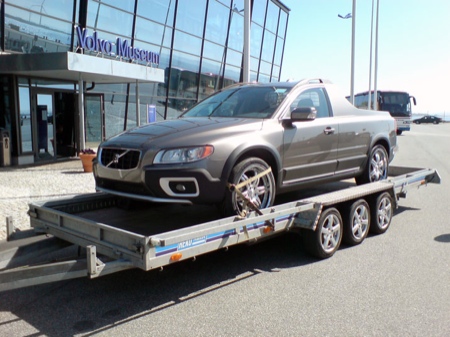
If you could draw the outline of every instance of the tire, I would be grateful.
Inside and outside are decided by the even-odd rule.
[[[376,234],[380,234],[385,233],[388,229],[390,225],[393,215],[394,211],[393,202],[393,198],[389,192],[384,192],[377,196],[374,200],[371,209],[371,220],[370,232]]]
[[[371,218],[370,209],[368,203],[363,199],[359,199],[347,207],[344,211],[345,213],[343,217],[344,218],[343,227],[343,241],[347,244],[353,246],[362,243],[367,236],[369,231]]]
[[[275,201],[276,187],[275,180],[272,172],[270,171],[269,173],[244,186],[239,189],[241,193],[256,205],[260,209],[271,207]],[[232,184],[237,185],[269,169],[270,167],[266,162],[259,158],[254,157],[250,157],[238,163],[233,169],[228,181]],[[241,198],[236,191],[231,191],[227,189],[222,205],[222,212],[224,216],[229,216],[236,215],[245,216],[251,209],[246,206]]]
[[[341,243],[343,234],[342,227],[342,219],[339,211],[335,208],[328,208],[322,212],[315,231],[303,229],[302,234],[305,248],[309,254],[321,259],[325,259],[331,257],[338,250]]]
[[[402,130],[397,130],[396,133],[397,135],[401,135],[402,134]]]
[[[371,149],[369,158],[368,159],[363,174],[355,178],[356,183],[359,185],[369,183],[386,179],[388,176],[389,164],[389,160],[388,155],[385,148],[381,145],[376,145]]]

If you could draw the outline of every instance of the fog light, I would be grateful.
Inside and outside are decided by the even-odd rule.
[[[176,186],[176,190],[180,192],[184,192],[186,191],[186,187],[184,185],[180,184],[179,184],[177,185]]]

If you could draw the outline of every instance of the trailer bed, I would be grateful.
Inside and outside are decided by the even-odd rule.
[[[398,167],[390,167],[391,177],[387,180],[359,186],[349,183],[340,183],[324,186],[326,193],[306,191],[300,199],[279,204],[267,209],[262,210],[262,215],[252,211],[246,218],[235,217],[221,218],[218,209],[213,206],[190,206],[146,203],[138,202],[127,205],[121,198],[103,193],[84,194],[73,197],[30,204],[29,212],[31,225],[35,232],[49,235],[65,242],[85,248],[87,252],[86,259],[80,259],[42,266],[0,271],[0,291],[19,287],[86,275],[86,271],[91,278],[130,268],[149,270],[162,267],[183,260],[194,258],[199,255],[241,243],[250,242],[268,238],[274,235],[293,230],[312,232],[316,230],[322,211],[330,206],[341,210],[341,205],[357,200],[373,198],[387,191],[392,196],[395,206],[399,197],[405,197],[408,191],[427,184],[440,182],[440,178],[436,170]],[[0,251],[0,263],[2,258]]]

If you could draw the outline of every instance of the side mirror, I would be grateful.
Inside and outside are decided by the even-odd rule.
[[[292,122],[303,121],[310,121],[315,120],[317,115],[317,111],[315,107],[298,107],[300,108],[295,108],[291,113],[291,120]]]

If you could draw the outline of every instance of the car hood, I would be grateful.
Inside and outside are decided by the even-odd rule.
[[[101,144],[102,147],[144,148],[167,147],[183,145],[187,146],[194,145],[209,144],[213,143],[215,139],[222,139],[227,136],[231,137],[239,134],[253,132],[261,129],[263,120],[257,119],[227,118],[202,118],[197,117],[193,118],[183,118],[172,120],[168,120],[149,124],[126,131],[108,140]]]

